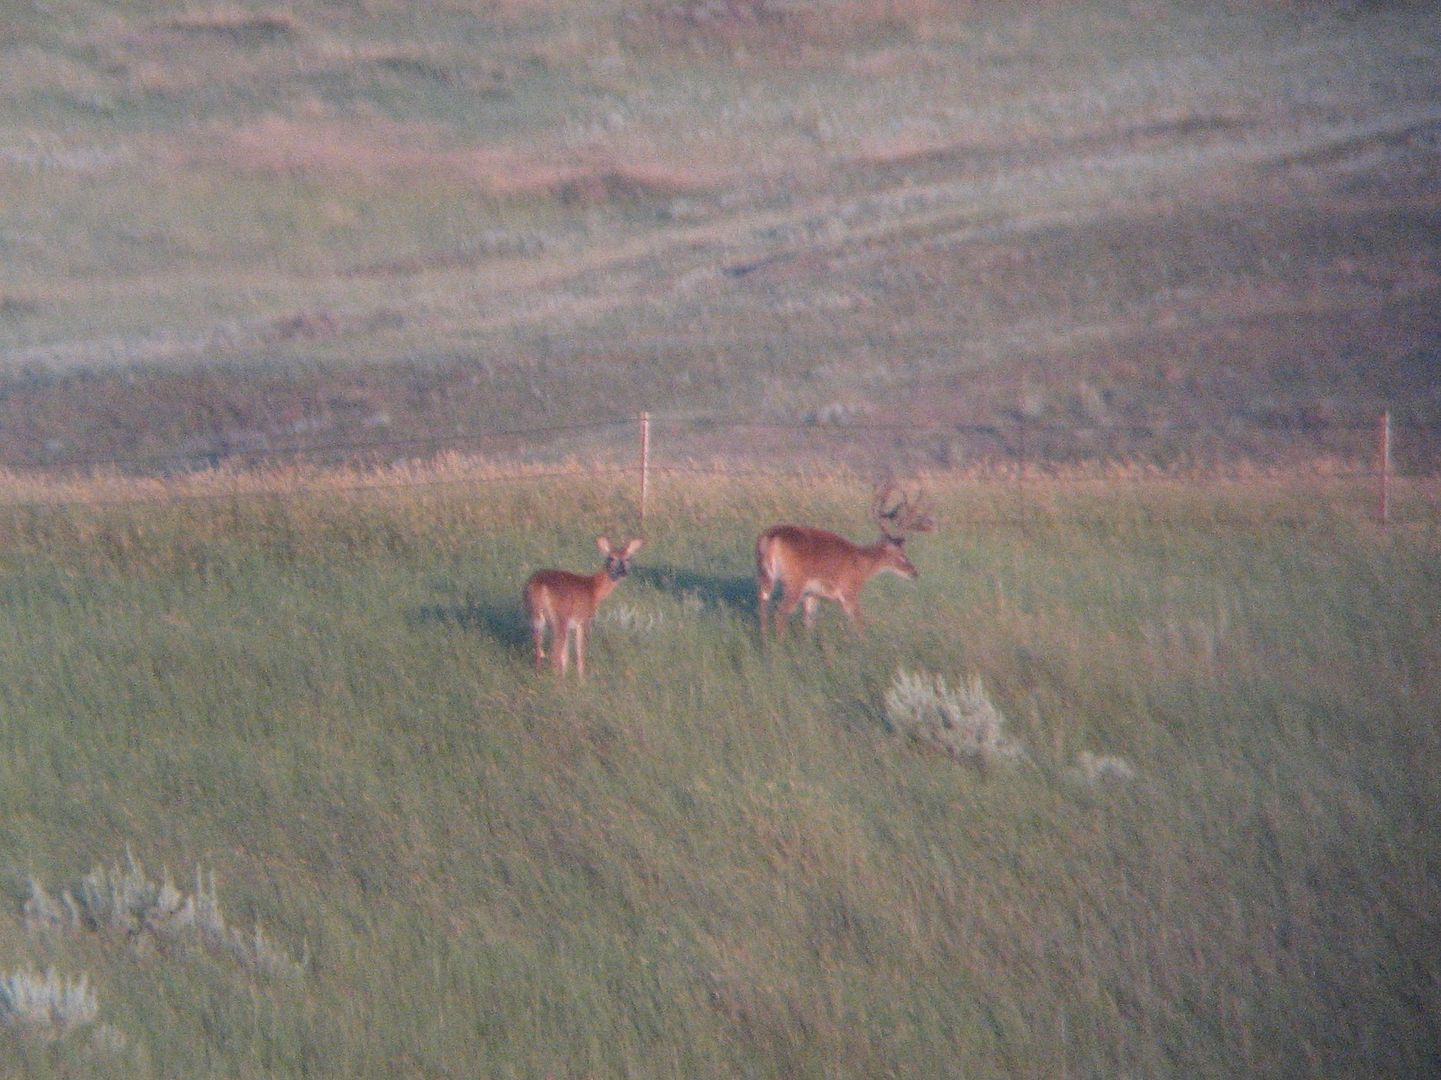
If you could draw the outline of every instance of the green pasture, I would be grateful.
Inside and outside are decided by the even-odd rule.
[[[1441,770],[1441,581],[1434,493],[1404,488],[1388,532],[1369,523],[1370,494],[1322,479],[1243,485],[1034,486],[1020,516],[1011,486],[937,480],[941,530],[912,542],[920,580],[876,579],[863,594],[873,625],[860,639],[830,610],[813,636],[762,649],[755,632],[750,546],[760,526],[793,516],[864,538],[865,492],[852,481],[667,481],[656,490],[636,572],[601,609],[585,685],[533,674],[518,606],[521,582],[538,565],[591,568],[596,533],[618,538],[632,525],[630,490],[572,480],[98,506],[0,506],[0,979],[23,969],[88,980],[96,1015],[76,1026],[0,1025],[0,1075],[8,1077],[1419,1076],[1437,1065]],[[52,897],[126,861],[188,894],[210,873],[228,926],[244,935],[257,927],[285,962],[267,966],[184,937],[29,918],[37,885]],[[959,761],[912,742],[888,720],[883,699],[898,670],[981,681],[1024,759]],[[1087,780],[1084,755],[1121,759],[1134,776]]]

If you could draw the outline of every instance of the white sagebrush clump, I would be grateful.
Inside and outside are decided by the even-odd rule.
[[[1026,757],[1023,747],[1004,733],[1004,717],[987,695],[979,678],[973,675],[963,687],[952,689],[941,676],[915,673],[900,668],[896,673],[884,699],[887,719],[895,729],[926,745],[940,750],[955,759],[965,758],[984,765],[994,760],[1022,760]]]
[[[72,1029],[94,1021],[98,1012],[98,1002],[85,974],[76,979],[63,978],[51,967],[42,975],[31,969],[23,969],[0,977],[0,1024],[57,1037]]]
[[[616,602],[602,609],[595,618],[598,623],[630,633],[644,633],[653,632],[663,628],[665,621],[664,613],[656,611],[645,611],[638,607],[622,602]]]
[[[1076,757],[1076,764],[1070,771],[1072,778],[1088,786],[1099,786],[1126,783],[1136,777],[1136,770],[1129,762],[1115,755],[1094,754],[1088,751],[1080,751]]]
[[[227,926],[221,911],[213,870],[208,877],[197,867],[194,893],[188,896],[175,887],[166,870],[159,882],[151,882],[127,847],[125,867],[114,863],[108,870],[100,866],[80,880],[73,890],[63,890],[57,902],[33,877],[30,882],[31,895],[24,905],[23,915],[26,926],[115,932],[131,939],[193,940],[210,951],[227,953],[245,966],[273,975],[301,972],[308,964],[308,954],[297,961],[267,939],[258,924],[251,933]]]

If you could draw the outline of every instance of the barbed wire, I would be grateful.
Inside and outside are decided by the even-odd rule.
[[[189,461],[209,462],[218,459],[250,460],[275,457],[348,454],[357,456],[424,446],[441,447],[508,438],[528,438],[633,425],[635,417],[626,417],[522,428],[471,431],[447,435],[439,434],[382,440],[344,441],[277,446],[198,449],[127,456],[92,456],[66,460],[66,467],[73,469],[125,468],[149,465],[157,466]]]
[[[121,478],[136,483],[172,483],[177,479],[213,477],[217,485],[233,478],[234,487],[203,490],[173,489],[156,494],[138,493],[112,497],[0,499],[0,509],[20,511],[90,507],[95,508],[246,499],[261,500],[374,493],[404,490],[627,475],[647,472],[655,476],[802,479],[834,471],[837,462],[829,458],[825,463],[784,468],[740,462],[659,461],[620,465],[519,466],[504,472],[494,468],[457,475],[338,482],[334,474],[320,483],[244,486],[262,473],[236,471],[231,477],[211,470],[196,470],[167,476]],[[1149,435],[1199,431],[1236,436],[1209,425],[1066,425],[1019,420],[992,424],[851,422],[831,424],[726,416],[663,414],[644,414],[650,426],[691,427],[703,433],[731,429],[802,432],[808,437],[865,431],[970,434],[1001,438],[1013,433],[1016,447],[996,459],[979,459],[992,478],[1020,486],[1043,479],[1090,479],[1074,472],[1075,460],[1052,454],[1027,437],[1036,434],[1063,433],[1077,438],[1082,433]],[[353,460],[380,453],[429,447],[438,450],[503,438],[541,440],[554,435],[634,426],[639,416],[588,419],[554,424],[358,442],[351,441],[129,457],[94,457],[67,465],[68,470],[101,469],[192,460],[209,462],[349,454]],[[1086,459],[1096,471],[1093,479],[1133,485],[1187,479],[1187,468],[1145,464],[1144,458],[1113,453]],[[1374,480],[1383,475],[1379,467],[1337,464],[1315,474],[1330,480]],[[1302,430],[1375,434],[1375,425],[1334,424]],[[1441,425],[1406,425],[1405,430],[1428,432]],[[58,476],[53,484],[59,494],[68,477]],[[1207,474],[1225,475],[1224,461]],[[1285,435],[1287,431],[1268,429],[1254,434]],[[69,483],[94,483],[93,479],[70,477]]]
[[[687,427],[702,433],[719,430],[751,430],[804,433],[808,436],[842,437],[854,433],[940,434],[965,435],[1017,441],[1033,437],[1063,435],[1076,439],[1115,437],[1146,438],[1204,434],[1233,441],[1239,437],[1266,438],[1336,434],[1369,435],[1376,431],[1375,423],[1320,423],[1289,426],[1260,423],[1241,430],[1214,424],[1166,421],[1150,423],[1067,423],[1019,418],[1000,422],[978,423],[931,420],[907,421],[757,419],[752,417],[651,413],[649,422],[656,427]],[[429,447],[437,450],[505,439],[538,439],[550,436],[632,426],[638,421],[635,415],[501,429],[485,429],[371,440],[344,440],[279,445],[227,447],[223,445],[131,455],[92,455],[65,459],[65,469],[130,469],[169,466],[187,462],[246,461],[317,456],[357,457]],[[1441,421],[1397,424],[1398,431],[1430,433],[1441,432]]]
[[[521,481],[610,476],[639,472],[639,466],[593,467],[547,470],[520,470],[508,473],[418,479],[390,482],[327,483],[279,488],[236,488],[226,491],[170,492],[157,496],[138,495],[112,498],[0,500],[0,509],[37,510],[41,509],[114,508],[129,506],[162,506],[192,502],[214,502],[230,500],[275,500],[314,496],[381,493],[420,489],[507,483]]]
[[[1013,468],[997,467],[986,471],[985,479],[996,481],[1050,481],[1061,480],[1139,483],[1170,483],[1195,479],[1202,474],[1214,478],[1226,475],[1220,470],[1187,471],[1144,468],[1126,472],[1109,470],[1103,465],[1087,474],[1084,466],[1075,470],[1061,464],[1016,462]],[[744,478],[763,477],[802,479],[828,474],[824,467],[787,469],[744,467],[695,463],[651,465],[651,474],[708,475]],[[1356,467],[1351,469],[1329,468],[1311,472],[1316,478],[1358,480],[1380,478],[1380,469]],[[637,472],[639,467],[631,467],[628,471]]]
[[[983,423],[939,420],[889,421],[805,419],[789,420],[679,413],[672,414],[651,412],[651,424],[681,424],[699,427],[746,428],[838,432],[853,430],[913,431],[941,431],[980,434],[995,434],[1024,429],[1029,432],[1074,434],[1081,431],[1109,432],[1147,436],[1206,433],[1235,437],[1238,433],[1287,435],[1335,432],[1375,434],[1378,420],[1341,422],[1337,421],[1300,422],[1291,424],[1258,420],[1242,430],[1228,424],[1168,420],[1144,422],[1040,420],[1017,416],[1006,420]],[[1392,417],[1398,430],[1433,432],[1441,430],[1441,421],[1401,421]]]
[[[427,489],[469,487],[565,479],[590,479],[640,474],[640,465],[568,467],[561,469],[525,469],[512,472],[380,482],[371,481],[341,484],[330,481],[319,484],[290,486],[285,488],[237,487],[228,490],[182,491],[109,497],[14,499],[0,498],[0,511],[26,511],[84,509],[111,509],[134,506],[158,507],[200,502],[276,501],[314,497],[381,494]],[[737,479],[809,480],[826,473],[824,469],[786,469],[694,464],[690,465],[652,465],[648,471],[654,476],[701,476]],[[1184,474],[1155,471],[1124,475],[1098,474],[1094,477],[996,472],[992,480],[1019,486],[1043,480],[1054,481],[1124,483],[1131,486],[1183,482],[1193,478]],[[1376,480],[1379,470],[1351,470],[1329,470],[1315,475],[1322,480]]]

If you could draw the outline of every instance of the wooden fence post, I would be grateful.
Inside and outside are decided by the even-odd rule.
[[[1018,459],[1016,477],[1016,495],[1018,522],[1022,533],[1026,533],[1028,516],[1026,510],[1026,472],[1028,456],[1027,433],[1027,422],[1024,414],[1018,421]]]
[[[1379,469],[1379,497],[1378,520],[1382,527],[1389,525],[1389,508],[1391,461],[1391,419],[1389,410],[1383,412],[1380,422],[1378,463]]]
[[[639,504],[639,523],[640,533],[644,532],[649,480],[650,430],[650,420],[648,411],[642,411],[639,418],[640,424],[640,481]]]

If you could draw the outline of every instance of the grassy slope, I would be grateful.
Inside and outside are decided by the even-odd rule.
[[[69,1],[6,16],[0,49],[0,457],[32,464],[293,441],[412,436],[650,410],[745,412],[795,422],[837,405],[859,418],[991,423],[1018,409],[1059,424],[1177,423],[1202,429],[1129,452],[1275,454],[1277,428],[1309,450],[1333,451],[1316,427],[1371,421],[1387,405],[1406,423],[1437,422],[1437,78],[1441,27],[1430,5],[849,3],[811,6],[840,13],[754,22],[778,5],[689,3],[322,4],[175,6]],[[933,464],[994,447],[914,447]],[[855,439],[857,464],[897,452]]]
[[[641,573],[610,601],[585,689],[531,675],[515,594],[529,567],[590,561],[589,533],[620,531],[625,492],[452,487],[411,495],[182,503],[170,509],[5,512],[0,630],[0,872],[12,914],[0,917],[0,956],[91,976],[104,1021],[126,1037],[124,1049],[97,1047],[82,1031],[54,1044],[5,1036],[8,1075],[266,1075],[546,1075],[1421,1075],[1436,1064],[1437,813],[1441,811],[1434,494],[1404,493],[1409,527],[1380,537],[1363,521],[1370,498],[1326,483],[1137,494],[1034,488],[1027,531],[975,527],[1016,495],[975,483],[938,488],[946,530],[917,542],[918,583],[873,582],[866,596],[877,625],[862,643],[829,618],[815,640],[764,653],[752,635],[748,545],[757,523],[787,513],[861,532],[853,484],[823,480],[806,488],[714,482],[661,489]],[[30,874],[54,890],[130,848],[151,872],[215,868],[227,916],[312,959],[302,976],[261,975],[228,957],[98,933],[24,931],[17,916]],[[981,772],[914,748],[885,728],[880,701],[897,667],[982,678],[1032,763]],[[1130,784],[1090,789],[1069,774],[1081,750],[1121,755],[1139,770]]]
[[[667,481],[638,574],[596,636],[596,677],[584,691],[531,677],[516,613],[517,585],[535,564],[583,565],[629,492],[445,483],[409,495],[196,501],[176,510],[0,509],[0,962],[90,973],[103,1023],[53,1043],[0,1031],[0,1075],[456,1075],[812,1075],[1425,1074],[1437,1071],[1438,594],[1434,492],[1403,490],[1391,535],[1365,526],[1371,496],[1312,479],[1252,490],[1005,488],[939,477],[949,530],[917,545],[921,582],[870,587],[878,626],[863,645],[832,624],[812,643],[765,655],[750,634],[748,542],[762,521],[795,516],[862,533],[853,485]],[[1163,455],[1277,452],[1268,431],[1336,451],[1317,430],[1393,407],[1404,425],[1437,420],[1437,17],[1427,5],[1115,4],[839,4],[840,16],[754,30],[744,1],[702,24],[698,4],[432,3],[172,5],[65,0],[0,14],[0,457],[14,463],[436,433],[651,410],[748,411],[789,424],[836,405],[857,418],[992,422],[1020,412],[1067,426],[1181,421]],[[263,975],[230,955],[104,934],[23,929],[27,876],[55,891],[128,847],[153,874],[215,868],[226,916],[312,958],[303,976]],[[909,747],[882,722],[881,697],[898,666],[984,680],[1034,764],[984,775]],[[1121,754],[1140,771],[1132,784],[1092,791],[1069,777],[1079,751]],[[848,430],[858,465],[969,458],[976,446],[875,447]],[[661,430],[663,453],[712,452],[733,436]]]

